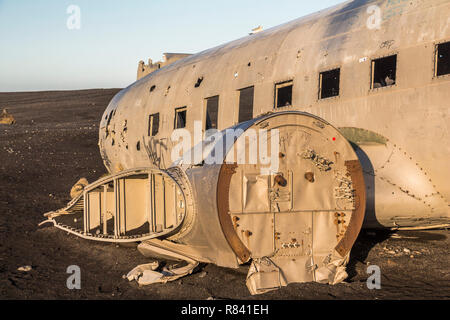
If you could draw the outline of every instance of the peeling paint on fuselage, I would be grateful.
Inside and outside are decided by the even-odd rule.
[[[346,139],[358,145],[377,144],[386,145],[388,139],[377,133],[367,130],[359,128],[339,128],[340,132],[343,134]]]

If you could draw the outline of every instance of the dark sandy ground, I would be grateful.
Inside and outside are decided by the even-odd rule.
[[[87,91],[18,93],[0,93],[0,109],[7,107],[18,123],[12,126],[0,125],[0,298],[5,299],[206,299],[211,297],[226,299],[450,299],[450,260],[449,256],[450,234],[448,230],[387,233],[383,232],[363,231],[354,247],[348,270],[350,276],[346,283],[335,286],[315,284],[294,284],[280,290],[256,297],[250,297],[245,282],[247,267],[234,270],[205,265],[195,274],[172,283],[139,288],[136,284],[125,281],[122,276],[139,264],[148,262],[135,248],[89,242],[67,234],[54,228],[37,228],[43,213],[63,207],[69,200],[69,189],[81,177],[86,177],[92,182],[105,172],[97,147],[99,120],[109,101],[118,90],[91,90]],[[382,290],[369,290],[366,285],[367,267],[370,263],[380,266],[382,273]],[[77,265],[81,267],[82,289],[71,291],[66,288],[67,268],[71,265]],[[16,269],[27,265],[33,266],[30,272],[21,272]]]

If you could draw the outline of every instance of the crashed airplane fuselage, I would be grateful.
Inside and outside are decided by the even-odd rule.
[[[139,250],[149,257],[186,260],[191,264],[206,262],[232,268],[251,261],[247,285],[252,293],[260,293],[295,282],[313,281],[334,284],[344,280],[349,254],[362,226],[369,228],[431,228],[449,224],[450,170],[447,164],[450,157],[449,137],[450,65],[450,4],[449,0],[359,1],[350,2],[185,58],[152,73],[122,91],[112,100],[101,120],[99,146],[104,163],[111,175],[83,188],[65,209],[47,215],[55,225],[87,239],[112,242],[141,242]]]

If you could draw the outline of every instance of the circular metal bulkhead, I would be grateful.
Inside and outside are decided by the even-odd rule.
[[[271,115],[257,121],[239,137],[230,152],[238,153],[238,148],[245,145],[246,161],[237,161],[232,164],[223,164],[220,171],[217,189],[217,201],[219,220],[224,234],[231,248],[242,263],[255,259],[274,257],[298,260],[305,259],[305,265],[327,265],[333,257],[347,257],[361,229],[365,211],[365,187],[361,165],[351,145],[338,130],[320,118],[300,112],[288,112]],[[254,164],[255,140],[256,135],[258,159]]]

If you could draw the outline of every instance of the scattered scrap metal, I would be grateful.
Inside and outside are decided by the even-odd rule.
[[[7,109],[3,109],[2,113],[0,115],[0,124],[12,125],[16,123],[15,119],[12,115],[8,113]]]

